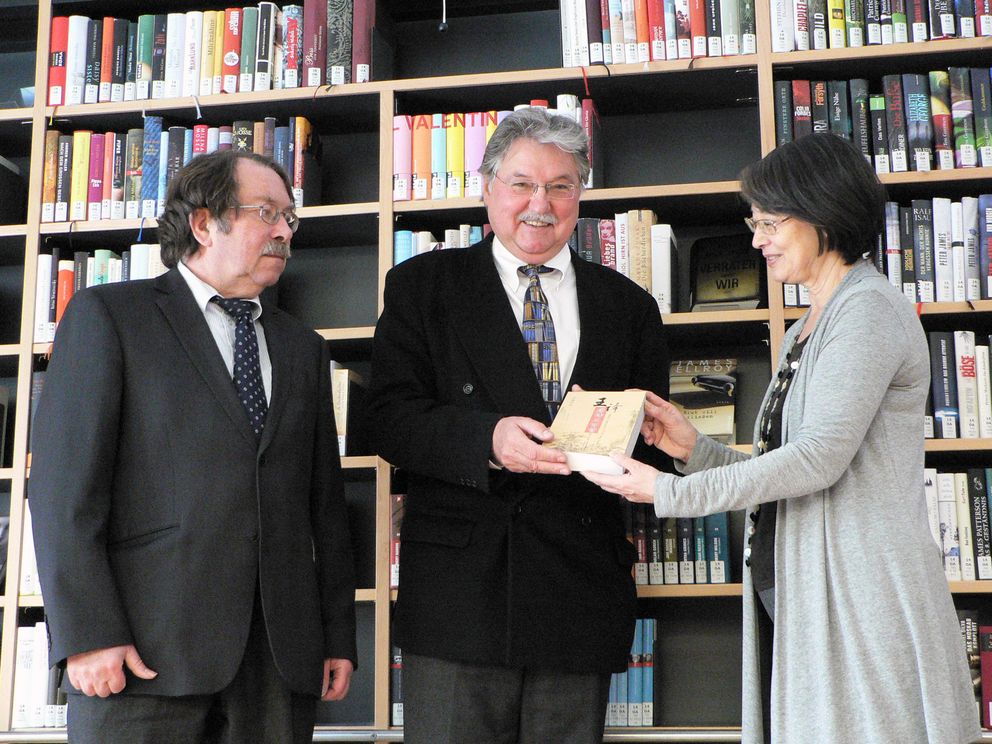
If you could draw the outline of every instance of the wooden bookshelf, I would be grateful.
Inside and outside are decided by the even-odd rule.
[[[0,322],[0,381],[14,379],[12,456],[0,463],[0,484],[10,496],[7,576],[19,577],[23,515],[29,475],[28,431],[32,372],[43,367],[51,346],[32,341],[37,258],[50,240],[88,250],[97,245],[128,246],[145,229],[155,242],[155,219],[41,223],[41,193],[45,130],[115,129],[137,126],[145,112],[184,124],[307,115],[321,134],[325,145],[325,202],[299,210],[304,223],[294,242],[294,258],[280,286],[279,303],[315,328],[346,366],[367,367],[386,274],[392,263],[392,234],[395,226],[485,221],[480,199],[392,201],[392,115],[502,108],[559,93],[590,94],[597,101],[606,131],[606,187],[585,192],[579,214],[599,218],[627,208],[650,208],[680,233],[700,234],[707,229],[740,230],[745,209],[739,198],[738,171],[775,146],[773,83],[778,78],[841,79],[952,64],[992,64],[992,38],[807,52],[771,54],[768,3],[756,3],[759,49],[756,55],[561,69],[555,3],[544,0],[508,0],[502,5],[471,3],[451,25],[495,25],[484,60],[477,61],[456,34],[436,35],[426,0],[380,3],[394,18],[402,44],[394,52],[395,76],[360,84],[251,93],[56,107],[46,106],[49,27],[53,13],[136,18],[140,10],[120,0],[84,0],[70,4],[41,0],[25,4],[34,20],[22,40],[38,50],[33,77],[37,95],[34,106],[0,110],[0,155],[27,163],[28,204],[21,222],[0,226],[0,282],[0,308],[13,308],[20,321],[5,336]],[[314,741],[402,741],[402,731],[390,726],[389,689],[390,610],[397,593],[389,588],[389,560],[391,468],[370,453],[342,458],[348,497],[363,535],[359,569],[372,581],[356,590],[362,658],[346,717],[361,724],[320,725]],[[783,307],[781,287],[770,280],[765,308],[705,313],[675,312],[663,316],[677,357],[687,358],[720,350],[747,361],[738,399],[738,436],[747,438],[787,325],[803,315],[804,309]],[[739,633],[741,551],[732,545],[732,584],[639,586],[638,597],[646,611],[685,607],[719,617],[722,633]],[[0,636],[0,742],[65,742],[65,731],[9,731],[16,634],[21,609],[40,613],[41,598],[6,594]],[[886,175],[882,180],[901,200],[967,188],[977,194],[992,181],[992,168]],[[739,728],[700,726],[607,729],[604,742],[738,742]],[[992,300],[919,306],[924,325],[949,321],[992,326]],[[927,455],[992,465],[992,440],[928,440]],[[992,582],[953,582],[957,603],[992,609]],[[161,0],[162,12],[225,7],[224,3]],[[710,695],[721,696],[720,678],[710,682]],[[684,284],[690,262],[680,253]]]

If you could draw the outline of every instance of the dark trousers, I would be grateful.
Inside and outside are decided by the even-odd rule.
[[[70,693],[68,709],[68,741],[72,744],[248,744],[311,744],[316,711],[316,697],[292,693],[286,686],[276,669],[268,641],[257,591],[251,628],[242,663],[230,685],[216,694],[173,697],[150,695],[120,694],[102,698]]]
[[[601,744],[609,693],[610,675],[599,673],[582,674],[515,669],[462,663],[403,653],[404,744]]]

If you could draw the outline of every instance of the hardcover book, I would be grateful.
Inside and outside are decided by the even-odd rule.
[[[698,360],[675,360],[670,363],[670,400],[700,432],[724,444],[735,444],[735,399],[737,359],[702,359]]]
[[[569,468],[575,471],[586,471],[620,475],[623,469],[609,457],[611,453],[620,451],[630,456],[636,442],[644,415],[644,401],[647,394],[643,391],[568,391],[551,426],[555,439],[543,445],[565,451]]]
[[[761,300],[763,273],[759,265],[760,255],[750,247],[749,235],[740,234],[728,236],[717,236],[699,239],[693,244],[691,252],[691,311],[755,309]]]

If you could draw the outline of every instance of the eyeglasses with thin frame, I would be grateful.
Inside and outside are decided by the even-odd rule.
[[[258,209],[258,215],[262,221],[270,225],[277,225],[280,217],[285,220],[291,231],[295,233],[298,229],[300,225],[300,219],[293,209],[280,210],[270,204],[263,204],[259,205],[235,205],[234,209]]]
[[[789,220],[791,216],[787,216],[777,220],[768,219],[766,218],[756,219],[749,217],[744,218],[745,223],[752,233],[761,233],[765,235],[771,236],[777,233],[779,225]]]
[[[536,195],[541,188],[545,189],[548,199],[565,201],[575,199],[578,193],[578,188],[575,184],[566,182],[539,184],[534,182],[523,180],[506,181],[494,173],[495,178],[506,185],[515,196],[524,196],[531,198]]]

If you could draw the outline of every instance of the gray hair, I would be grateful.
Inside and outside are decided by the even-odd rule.
[[[480,168],[481,174],[489,183],[502,163],[503,159],[516,140],[526,138],[541,144],[550,144],[573,156],[578,173],[580,189],[586,182],[590,173],[589,150],[589,141],[582,127],[572,118],[560,115],[549,114],[546,109],[538,107],[527,107],[515,111],[500,123],[488,142]]]

